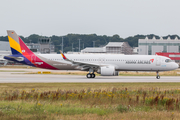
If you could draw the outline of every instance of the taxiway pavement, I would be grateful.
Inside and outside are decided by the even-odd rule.
[[[94,78],[89,79],[82,75],[63,75],[45,74],[23,74],[26,72],[31,72],[44,71],[48,71],[50,70],[32,69],[23,69],[1,68],[0,71],[0,83],[57,83],[63,83],[67,82],[78,83],[92,83],[115,82],[180,82],[180,77],[178,76],[161,76],[161,79],[156,79],[156,77],[154,76],[96,76],[96,78],[92,79]]]

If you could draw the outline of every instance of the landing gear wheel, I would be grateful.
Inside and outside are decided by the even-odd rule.
[[[157,75],[156,78],[159,79],[160,79],[159,72],[160,71],[156,71]]]
[[[92,78],[95,78],[95,74],[93,72],[91,75]]]
[[[92,74],[89,73],[85,76],[88,78],[92,78]]]
[[[155,77],[158,79],[160,79],[160,76],[158,75]]]
[[[85,76],[88,78],[95,78],[95,74],[93,73],[91,74],[89,73]]]

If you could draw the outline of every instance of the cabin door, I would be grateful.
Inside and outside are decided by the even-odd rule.
[[[156,66],[160,66],[161,64],[161,58],[160,57],[156,57]]]
[[[31,62],[34,63],[36,62],[36,57],[37,56],[33,55],[31,57]]]

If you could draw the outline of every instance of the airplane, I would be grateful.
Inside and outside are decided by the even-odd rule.
[[[179,65],[172,61],[170,58],[162,56],[154,55],[137,55],[105,54],[64,54],[60,51],[61,55],[59,54],[34,54],[25,44],[22,39],[18,36],[14,30],[7,30],[8,37],[12,54],[13,55],[4,56],[4,60],[5,59],[25,64],[30,66],[42,68],[46,69],[59,70],[72,70],[89,71],[89,73],[85,76],[88,78],[95,78],[95,72],[100,74],[103,76],[117,76],[119,75],[119,71],[153,71],[157,73],[156,79],[160,79],[159,72],[162,71],[168,71],[178,69]]]

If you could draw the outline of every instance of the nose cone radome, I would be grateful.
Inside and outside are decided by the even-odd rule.
[[[175,69],[179,68],[179,65],[176,63],[174,63],[173,68]]]

